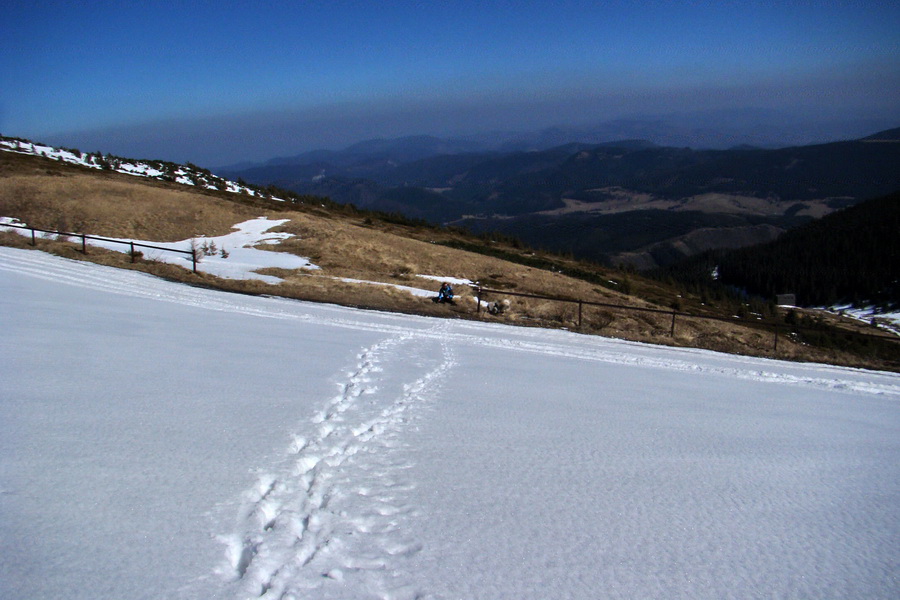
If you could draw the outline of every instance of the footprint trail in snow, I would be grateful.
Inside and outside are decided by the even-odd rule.
[[[312,597],[344,597],[350,590],[358,597],[416,597],[421,593],[405,584],[404,562],[423,548],[409,528],[420,513],[404,499],[413,486],[404,473],[411,465],[408,455],[403,453],[402,431],[425,409],[455,363],[450,345],[442,341],[436,343],[434,330],[427,335],[411,332],[396,334],[359,352],[356,365],[340,384],[340,392],[311,418],[311,434],[295,434],[279,465],[260,474],[253,488],[245,492],[235,533],[220,537],[226,545],[227,562],[218,571],[230,580],[238,597],[290,599]],[[395,372],[422,374],[413,381],[398,381],[391,368],[391,364],[404,365]]]

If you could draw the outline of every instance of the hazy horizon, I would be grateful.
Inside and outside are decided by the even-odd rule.
[[[467,2],[436,6],[395,3],[368,6],[345,2],[273,3],[260,8],[228,1],[126,4],[99,2],[83,7],[61,2],[4,6],[0,14],[17,37],[0,59],[0,133],[135,158],[158,158],[213,166],[292,155],[312,149],[338,149],[362,140],[412,135],[463,136],[498,131],[530,132],[552,127],[593,127],[619,119],[661,119],[678,128],[718,129],[739,142],[806,143],[857,136],[900,125],[900,11],[899,7],[833,2],[826,5],[734,6],[533,1],[516,6]]]

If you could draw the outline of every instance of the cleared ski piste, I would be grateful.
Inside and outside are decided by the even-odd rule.
[[[897,598],[900,589],[900,375],[799,364],[645,345],[563,332],[380,313],[192,288],[142,274],[71,261],[34,251],[0,248],[0,541],[0,598],[426,598],[531,599],[560,598]]]

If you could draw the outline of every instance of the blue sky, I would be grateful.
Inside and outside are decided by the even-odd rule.
[[[528,129],[645,114],[751,107],[799,112],[811,119],[863,117],[900,120],[900,6],[886,2],[354,2],[155,2],[59,2],[8,0],[0,10],[5,51],[0,56],[0,133],[47,141],[109,144],[84,150],[166,152],[169,158],[207,164],[239,159],[261,159],[318,147],[338,147],[360,139],[424,133],[451,135],[498,129]]]

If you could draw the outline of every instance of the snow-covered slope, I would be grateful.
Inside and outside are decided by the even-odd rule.
[[[388,314],[191,288],[148,276],[16,249],[0,248],[0,540],[0,598],[585,598],[897,598],[900,589],[900,375],[806,365],[636,344],[562,332]]]

